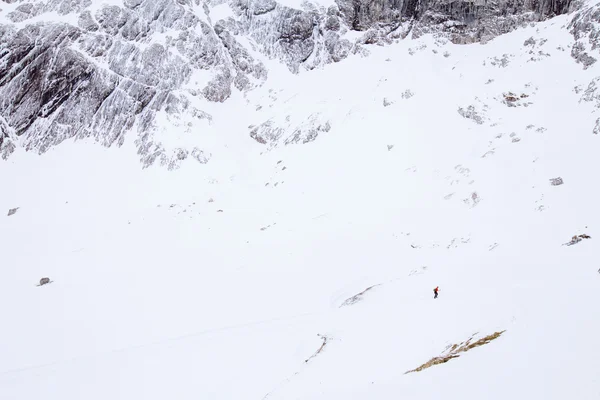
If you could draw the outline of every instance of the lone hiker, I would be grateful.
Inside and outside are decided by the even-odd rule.
[[[439,286],[436,286],[433,291],[434,291],[434,298],[435,300],[438,296]]]

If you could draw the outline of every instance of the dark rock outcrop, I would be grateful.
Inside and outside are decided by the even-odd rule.
[[[389,30],[395,31],[403,25],[409,25],[414,38],[429,33],[445,35],[454,43],[467,43],[487,40],[528,23],[538,21],[568,12],[571,8],[572,0],[529,0],[516,2],[508,0],[491,1],[483,0],[470,1],[465,0],[336,0],[346,23],[356,30],[364,30],[385,27]]]

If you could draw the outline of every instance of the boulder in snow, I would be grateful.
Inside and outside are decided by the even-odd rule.
[[[563,184],[564,183],[562,178],[560,177],[556,177],[558,178],[554,178],[550,179],[550,184],[553,186],[558,186]]]
[[[40,282],[38,286],[42,286],[47,284],[51,282],[49,278],[47,277],[45,277],[40,279]]]

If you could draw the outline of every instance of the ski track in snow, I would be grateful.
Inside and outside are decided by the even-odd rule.
[[[191,333],[176,337],[169,338],[151,343],[141,344],[134,346],[111,350],[105,353],[84,355],[65,360],[61,360],[41,365],[29,366],[17,369],[5,371],[0,371],[0,376],[37,369],[60,365],[88,358],[95,358],[115,353],[123,352],[131,350],[166,344],[174,341],[178,341],[199,336],[204,335],[260,325],[268,324],[276,322],[296,319],[313,315],[317,313],[306,313],[292,316],[287,316],[271,319],[217,328]]]

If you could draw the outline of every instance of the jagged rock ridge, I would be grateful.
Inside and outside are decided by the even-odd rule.
[[[202,129],[209,129],[212,119],[197,104],[226,101],[234,90],[249,91],[268,79],[268,70],[256,54],[285,63],[292,73],[342,60],[352,53],[365,52],[364,45],[387,42],[399,38],[429,34],[457,43],[484,41],[528,23],[567,12],[574,7],[569,0],[511,2],[506,0],[495,1],[337,0],[337,4],[327,8],[306,1],[301,10],[284,6],[272,0],[232,0],[228,2],[191,0],[124,0],[120,5],[98,4],[89,0],[10,0],[1,5],[0,16],[8,22],[0,24],[0,155],[5,159],[18,145],[41,153],[67,139],[92,137],[105,146],[124,144],[127,132],[136,132],[135,141],[141,161],[147,166],[157,162],[172,168],[190,156],[203,163],[212,157],[199,146],[191,148],[164,145],[156,136],[159,115],[172,122],[184,116],[188,122],[197,121],[200,127],[193,133],[201,139]],[[279,132],[266,122],[249,134],[261,142],[283,140],[287,143],[303,143],[314,140],[316,133],[330,130],[328,123],[315,116],[315,126],[289,126],[290,132]],[[597,12],[588,11],[573,22],[574,35],[579,41],[582,32],[589,32],[590,20],[597,20]],[[230,7],[231,15],[221,19],[211,19],[211,8],[219,5]],[[573,56],[588,66],[591,55],[579,52]],[[345,38],[351,30],[365,31],[358,40]]]

